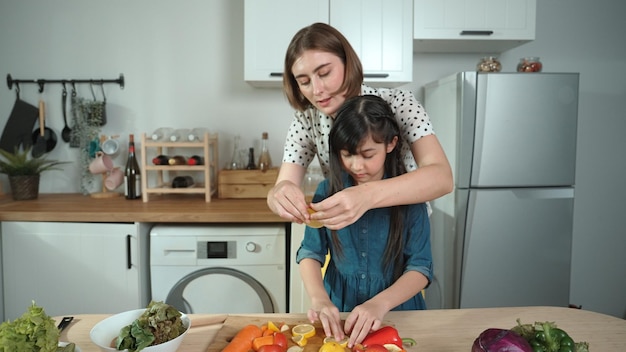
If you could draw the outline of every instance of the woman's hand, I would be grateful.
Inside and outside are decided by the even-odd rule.
[[[300,223],[300,224],[309,220],[308,208],[303,191],[301,190],[299,182],[302,180],[305,170],[302,166],[288,163],[283,163],[280,169],[276,184],[269,190],[267,198],[267,203],[270,210],[282,218],[292,222]]]
[[[341,229],[356,222],[366,211],[370,209],[368,193],[365,190],[367,184],[351,187],[345,189],[318,203],[311,204],[311,208],[317,212],[311,215],[311,219],[320,221],[327,228],[335,230]]]
[[[348,343],[348,347],[352,347],[356,344],[361,343],[370,332],[377,330],[381,327],[383,319],[388,310],[384,307],[375,304],[370,300],[360,305],[356,306],[348,316],[344,325],[344,331],[350,334]]]

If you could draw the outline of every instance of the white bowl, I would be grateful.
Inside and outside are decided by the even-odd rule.
[[[120,351],[115,348],[110,347],[112,340],[118,336],[122,328],[130,324],[146,311],[143,309],[138,309],[120,313],[104,319],[96,324],[90,331],[90,338],[92,342],[100,347],[101,351]],[[189,317],[186,314],[182,313],[181,319],[186,329],[181,335],[174,339],[164,343],[144,348],[141,352],[173,352],[177,350],[186,334],[189,330],[191,325]]]

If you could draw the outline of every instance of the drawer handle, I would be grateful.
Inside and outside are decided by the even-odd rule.
[[[464,30],[460,32],[460,35],[482,35],[489,36],[493,34],[494,32],[491,30]]]
[[[132,264],[131,245],[131,236],[129,233],[126,238],[127,256],[127,269],[131,270],[130,269],[132,268]]]
[[[281,72],[271,72],[270,75],[270,77],[282,77],[283,75],[283,73]]]
[[[364,78],[385,78],[389,77],[389,74],[387,73],[364,73]]]

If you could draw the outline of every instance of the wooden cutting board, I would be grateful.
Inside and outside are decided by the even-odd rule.
[[[279,317],[272,317],[248,316],[229,316],[225,321],[223,325],[209,346],[206,352],[218,352],[222,350],[238,332],[243,327],[250,324],[261,326],[271,320],[278,325],[278,323],[284,323],[289,325],[290,329],[284,333],[288,341],[288,347],[295,345],[292,339],[291,328],[299,324],[311,324],[306,318],[306,315],[302,315],[302,318],[287,318],[283,319]],[[316,335],[308,339],[303,352],[317,352],[323,343],[325,335],[321,323],[317,322],[313,324],[316,328]]]

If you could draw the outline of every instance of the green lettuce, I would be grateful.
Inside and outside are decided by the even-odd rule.
[[[146,347],[163,343],[174,339],[183,333],[185,329],[181,319],[182,314],[175,308],[165,303],[152,301],[143,314],[129,325],[122,328],[118,337],[116,347],[119,350],[127,349],[131,352],[140,351]]]
[[[0,352],[21,352],[25,351],[42,352],[56,352],[60,334],[55,324],[55,320],[47,315],[42,307],[36,306],[34,301],[26,313],[12,322],[8,321],[3,322],[0,326]]]

